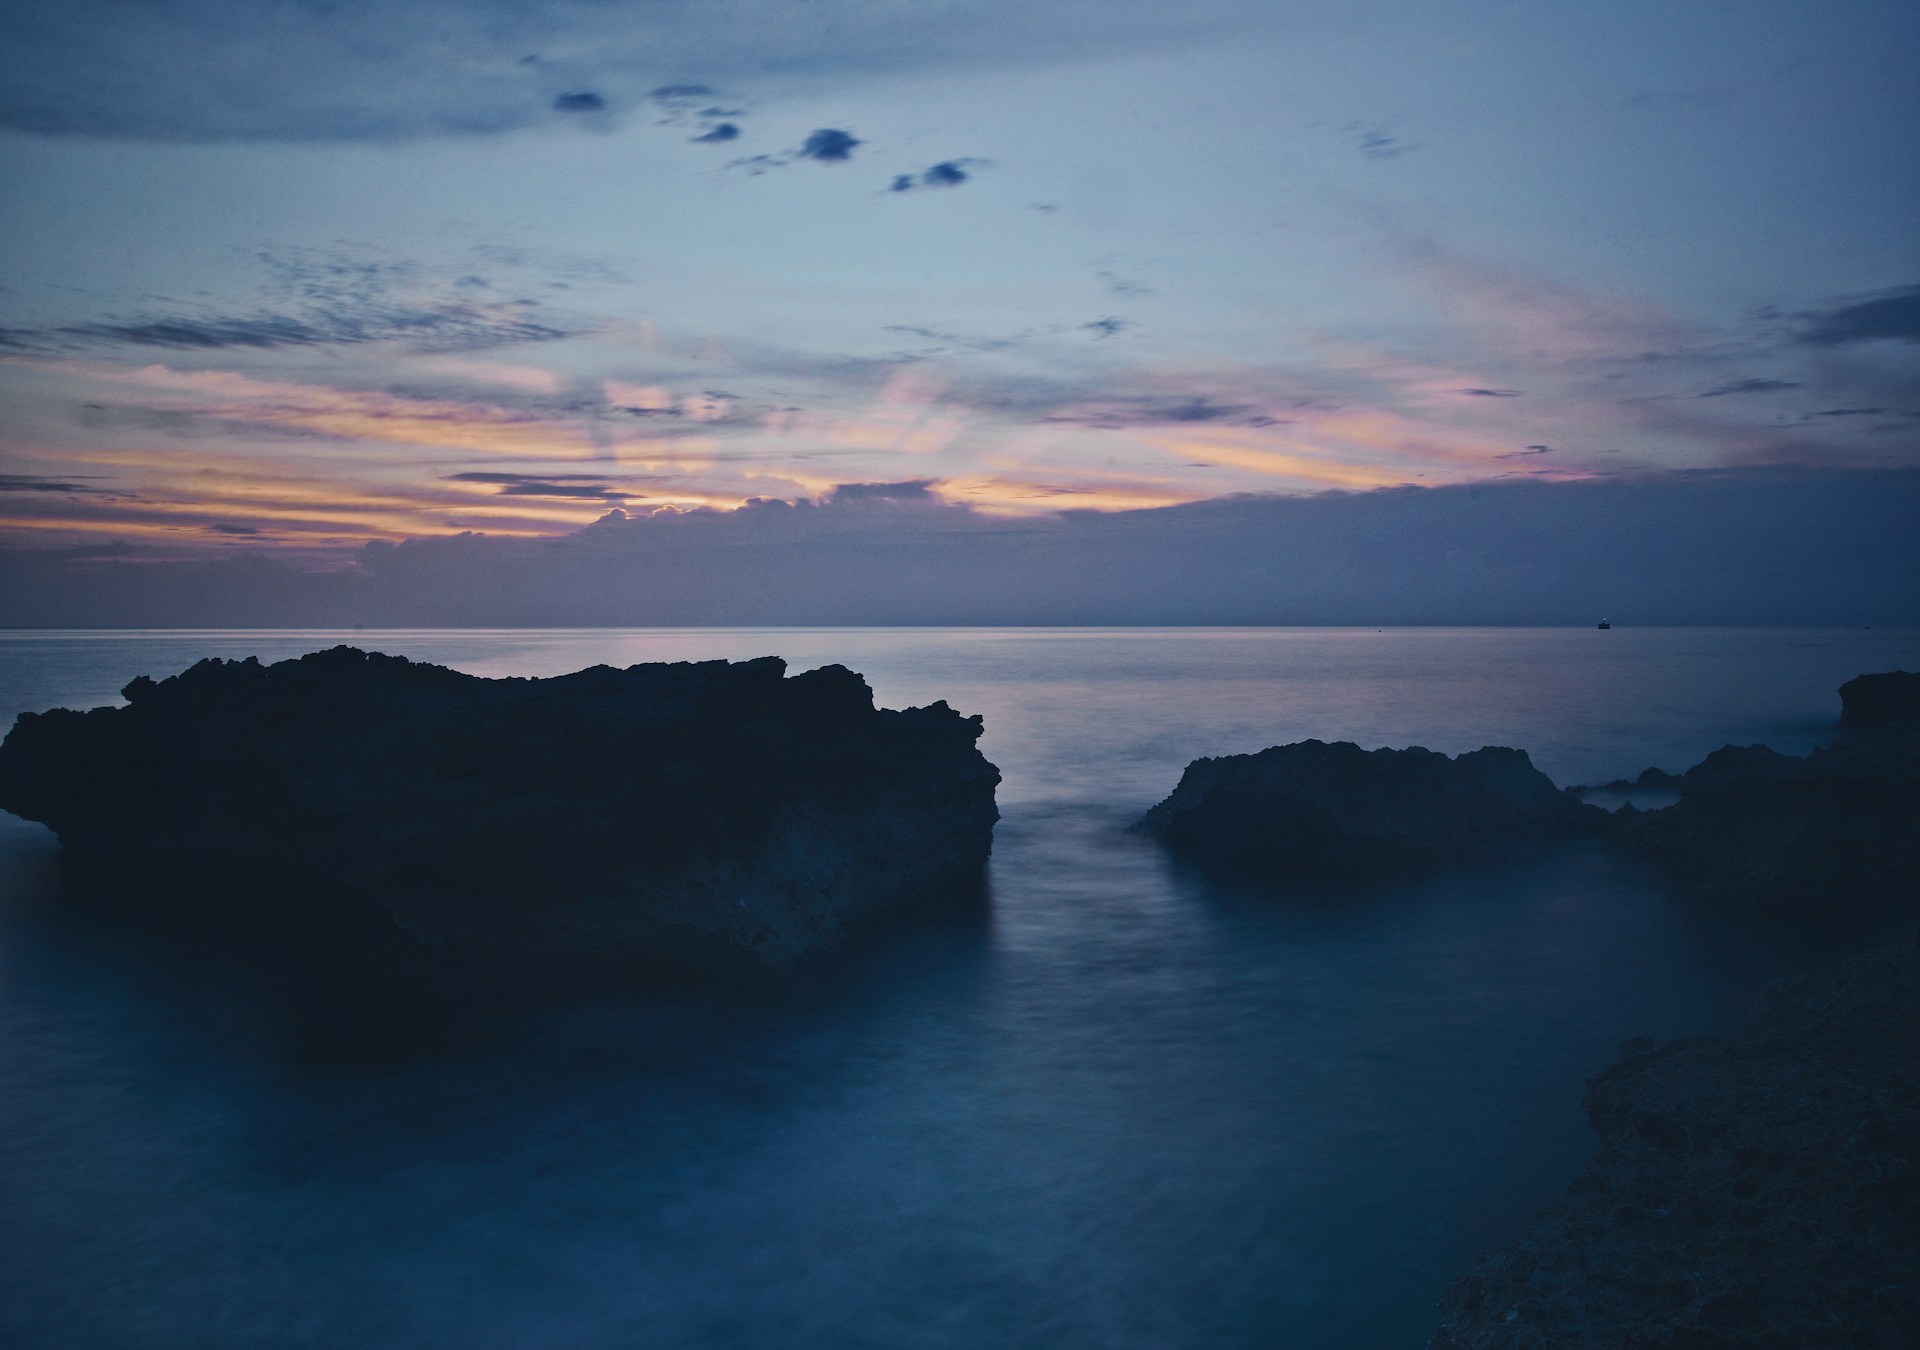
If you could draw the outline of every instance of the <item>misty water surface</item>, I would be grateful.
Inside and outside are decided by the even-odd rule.
[[[887,706],[941,699],[987,718],[986,753],[1004,770],[989,919],[917,933],[787,991],[748,1001],[684,995],[599,1002],[517,1018],[495,1038],[432,1061],[358,1064],[297,1053],[267,1011],[215,973],[157,963],[111,933],[62,918],[50,835],[0,816],[0,1341],[19,1346],[1059,1347],[1420,1346],[1444,1283],[1559,1190],[1591,1149],[1578,1095],[1626,1036],[1724,1028],[1767,979],[1831,957],[1828,935],[1688,911],[1638,869],[1589,850],[1348,892],[1223,892],[1182,871],[1122,828],[1172,786],[1186,760],[1313,736],[1448,750],[1517,743],[1563,784],[1682,766],[1727,740],[1802,751],[1831,734],[1837,684],[1854,673],[1920,664],[1920,634],[1896,632],[1614,630],[900,630],[21,634],[0,637],[0,710],[100,704],[135,674],[165,675],[206,654],[282,657],[345,640],[490,675],[558,673],[596,662],[785,655],[796,669],[837,660],[864,672]]]

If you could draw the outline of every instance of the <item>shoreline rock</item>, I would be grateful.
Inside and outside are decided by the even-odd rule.
[[[1542,842],[1600,829],[1606,814],[1565,794],[1531,763],[1526,751],[1490,746],[1454,757],[1421,748],[1365,750],[1352,743],[1308,740],[1250,754],[1194,760],[1173,792],[1132,828],[1158,837],[1175,852],[1207,866],[1244,874],[1366,874],[1421,864],[1485,860],[1507,856]]]
[[[1131,828],[1159,838],[1172,852],[1213,871],[1252,878],[1367,876],[1420,866],[1495,860],[1579,836],[1598,839],[1659,866],[1696,900],[1757,909],[1867,913],[1920,900],[1920,675],[1894,672],[1854,678],[1841,689],[1842,719],[1834,742],[1805,756],[1782,755],[1765,746],[1723,747],[1680,775],[1653,768],[1598,788],[1558,789],[1520,750],[1494,746],[1452,757],[1419,747],[1367,751],[1351,743],[1308,740],[1248,754],[1193,760],[1173,791]],[[1610,812],[1585,800],[1623,797],[1625,804]]]
[[[126,707],[22,715],[0,749],[0,807],[53,828],[70,871],[91,892],[160,926],[319,952],[347,964],[382,951],[412,953],[455,967],[565,976],[677,965],[746,970],[787,966],[838,946],[855,932],[979,889],[994,826],[997,773],[975,746],[983,725],[941,704],[898,711],[876,709],[862,677],[836,665],[788,677],[779,658],[594,668],[547,679],[489,679],[342,646],[275,665],[209,659],[170,679],[132,681]]]
[[[1920,937],[1911,936],[1851,961],[1830,977],[1776,987],[1758,1014],[1734,1038],[1628,1042],[1618,1062],[1589,1081],[1585,1104],[1602,1149],[1560,1202],[1542,1213],[1515,1246],[1488,1258],[1446,1292],[1431,1350],[1745,1350],[1750,1347],[1850,1350],[1909,1346],[1920,1319]]]
[[[1624,809],[1614,817],[1614,842],[1661,867],[1698,899],[1759,909],[1859,913],[1913,903],[1920,894],[1920,675],[1893,672],[1857,677],[1840,687],[1842,710],[1836,739],[1806,756],[1785,756],[1763,745],[1721,747],[1677,777],[1650,768],[1635,782],[1668,782],[1679,796],[1675,804],[1651,811]]]

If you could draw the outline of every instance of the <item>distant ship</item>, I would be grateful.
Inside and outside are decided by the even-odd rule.
[[[1599,621],[1597,627],[1601,630],[1609,630],[1611,626],[1609,619],[1604,618]]]

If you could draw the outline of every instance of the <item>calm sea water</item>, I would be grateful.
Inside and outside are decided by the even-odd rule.
[[[1314,737],[1448,750],[1516,743],[1562,784],[1683,766],[1729,740],[1803,751],[1829,736],[1845,677],[1920,663],[1916,632],[1482,630],[805,630],[49,633],[0,635],[0,712],[105,703],[134,674],[169,674],[205,655],[282,657],[344,641],[492,675],[560,673],[590,664],[782,654],[796,669],[837,660],[863,672],[889,707],[942,699],[986,717],[985,751],[1004,771],[989,920],[905,938],[802,989],[748,1003],[682,995],[563,1007],[517,1020],[495,1039],[429,1062],[369,1066],[300,1057],[243,991],[171,968],[62,915],[46,832],[0,815],[0,1343],[25,1347],[1153,1347],[1419,1347],[1441,1289],[1483,1247],[1509,1241],[1591,1152],[1578,1096],[1626,1036],[1724,1029],[1767,980],[1834,957],[1837,936],[1691,912],[1635,868],[1588,850],[1341,894],[1222,892],[1183,872],[1122,828],[1172,787],[1187,759]]]

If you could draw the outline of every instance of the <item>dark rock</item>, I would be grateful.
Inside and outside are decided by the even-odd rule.
[[[1589,1082],[1585,1105],[1602,1150],[1561,1203],[1541,1215],[1515,1247],[1489,1258],[1447,1292],[1432,1350],[1617,1350],[1636,1347],[1829,1347],[1840,1350],[1911,1346],[1920,1323],[1920,948],[1911,938],[1854,960],[1832,978],[1783,986],[1736,1038],[1628,1043],[1619,1062]]]
[[[1589,795],[1602,793],[1623,794],[1638,792],[1666,792],[1677,791],[1683,778],[1656,767],[1648,767],[1633,779],[1620,779],[1598,786],[1574,786],[1566,790],[1574,796],[1584,798]]]
[[[1868,729],[1900,725],[1907,726],[1920,725],[1920,674],[1903,671],[1861,675],[1842,685],[1839,691],[1842,702],[1840,725],[1847,729]]]
[[[1663,867],[1694,895],[1711,902],[1759,909],[1860,913],[1913,904],[1920,896],[1920,727],[1892,725],[1880,729],[1844,731],[1832,744],[1804,757],[1784,756],[1764,746],[1723,747],[1680,777],[1677,803],[1660,810],[1621,814],[1615,821],[1615,842]]]
[[[1134,829],[1161,837],[1169,847],[1204,864],[1248,873],[1322,873],[1344,875],[1428,862],[1467,861],[1505,856],[1540,840],[1598,827],[1605,814],[1564,794],[1519,750],[1491,746],[1454,758],[1422,748],[1363,750],[1355,744],[1308,740],[1247,755],[1198,759],[1189,764],[1173,793],[1149,811]]]
[[[781,660],[598,667],[551,679],[487,679],[344,647],[273,665],[208,660],[173,678],[130,683],[127,707],[22,715],[0,750],[0,807],[52,827],[78,880],[162,924],[261,937],[356,957],[397,949],[432,952],[439,962],[518,971],[623,971],[645,965],[779,966],[836,945],[852,931],[979,885],[994,822],[997,773],[974,746],[982,724],[945,706],[878,711],[862,678],[837,665],[786,678]]]

